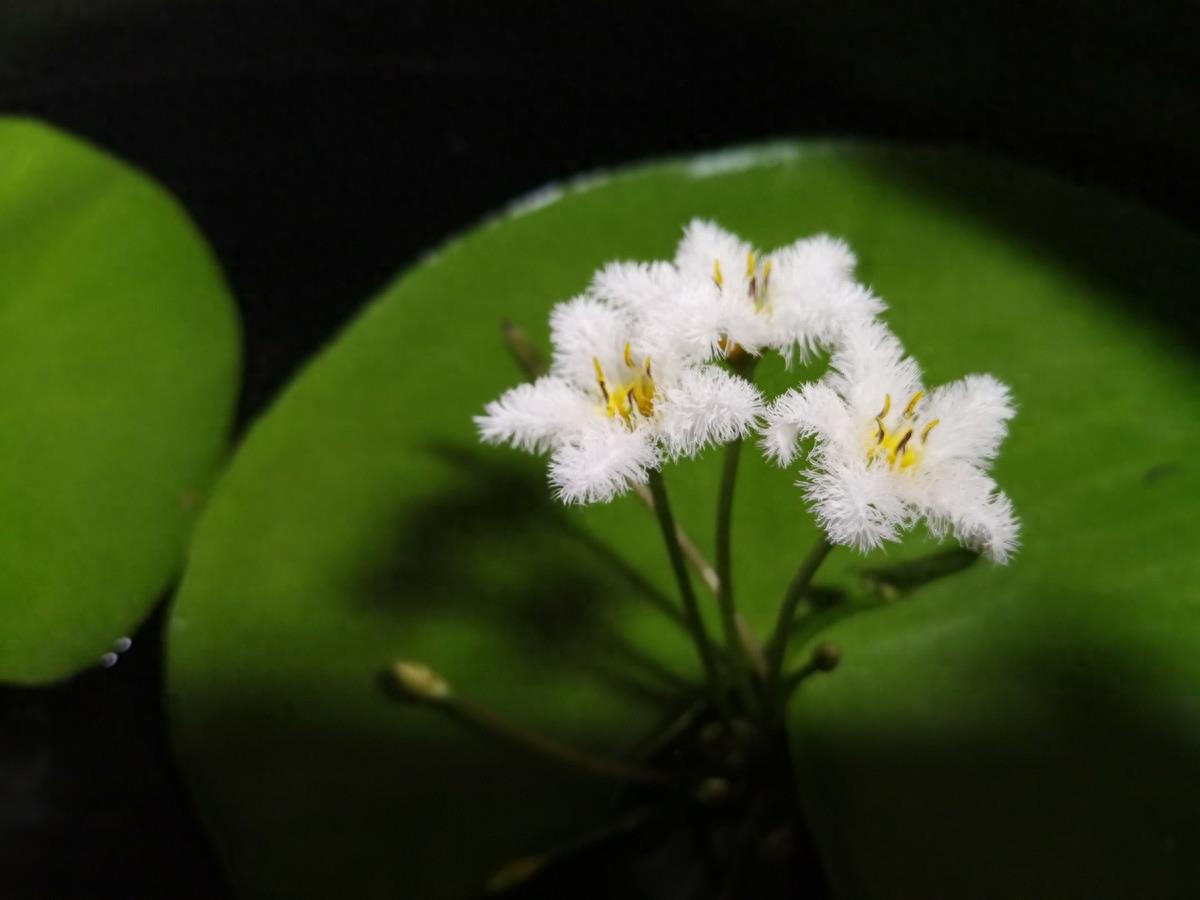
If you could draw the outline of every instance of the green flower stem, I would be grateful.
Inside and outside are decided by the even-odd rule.
[[[716,536],[716,557],[718,588],[717,597],[722,619],[733,684],[749,709],[753,706],[748,657],[744,643],[747,632],[739,618],[733,594],[731,533],[734,491],[743,441],[739,438],[726,446],[722,478],[718,500]]]
[[[662,815],[660,807],[645,807],[628,813],[611,822],[560,843],[542,852],[513,859],[498,869],[488,881],[486,892],[492,895],[513,892],[527,884],[549,867],[636,831]]]
[[[737,611],[733,596],[731,539],[732,529],[733,500],[743,441],[738,439],[727,446],[718,503],[716,536],[717,548],[717,594],[722,606],[727,638],[733,651],[741,662],[757,666],[763,655],[750,627]],[[730,355],[728,363],[731,372],[752,384],[760,358],[739,350]]]
[[[404,702],[439,710],[484,733],[569,767],[623,781],[640,781],[644,784],[667,785],[673,783],[666,775],[640,766],[589,754],[519,725],[479,703],[461,695],[450,682],[422,662],[404,659],[393,661],[384,681],[386,692]]]
[[[386,675],[384,686],[389,695],[408,703],[440,710],[493,738],[499,739],[563,765],[597,775],[624,781],[666,785],[673,782],[668,776],[644,767],[596,756],[556,741],[509,720],[480,703],[459,694],[455,687],[438,673],[419,661],[402,659],[393,662]]]
[[[675,529],[676,536],[685,557],[707,587],[714,595],[718,594],[720,587],[717,572],[682,527],[676,524]],[[649,510],[654,511],[654,499],[649,487],[637,483],[634,488],[636,494]]]
[[[452,715],[488,734],[568,767],[584,771],[594,775],[624,781],[653,784],[671,784],[667,776],[643,767],[595,756],[532,731],[505,718],[476,702],[457,695],[453,695],[439,705]]]
[[[778,696],[783,663],[797,607],[806,594],[816,572],[833,547],[823,534],[821,539],[810,551],[793,578],[780,609],[775,627],[767,647],[767,680],[771,696]]]
[[[722,686],[714,647],[706,631],[688,573],[687,566],[667,497],[665,485],[659,470],[652,470],[649,474],[649,486],[653,501],[653,507],[656,514],[683,602],[685,618],[692,633],[715,705],[721,710],[725,708]]]

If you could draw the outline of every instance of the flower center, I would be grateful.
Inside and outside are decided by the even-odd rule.
[[[754,305],[757,312],[769,312],[767,298],[772,267],[772,261],[769,257],[760,261],[755,251],[749,251],[747,255],[745,277],[747,284],[747,297]],[[724,289],[725,281],[719,258],[714,258],[713,265],[713,280],[718,287]]]
[[[882,410],[874,419],[874,427],[869,437],[867,456],[869,463],[884,462],[890,468],[904,470],[916,465],[919,461],[922,449],[933,429],[938,425],[940,420],[936,418],[923,423],[918,420],[918,406],[924,395],[924,391],[916,391],[909,400],[897,424],[890,429],[886,423],[886,419],[891,409],[891,395],[886,393]]]
[[[609,418],[620,417],[626,425],[632,427],[634,414],[649,418],[653,415],[655,386],[652,376],[650,356],[646,356],[640,365],[635,364],[628,341],[624,347],[623,359],[625,366],[624,378],[620,381],[610,382],[598,357],[593,357],[596,381],[604,400],[603,410]]]

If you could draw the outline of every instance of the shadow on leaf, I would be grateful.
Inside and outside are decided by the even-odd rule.
[[[567,664],[647,702],[676,706],[681,695],[694,690],[693,685],[625,637],[613,620],[625,603],[645,603],[682,625],[677,607],[655,585],[624,561],[606,542],[589,532],[549,498],[542,475],[532,466],[445,443],[427,448],[455,474],[453,487],[415,504],[398,517],[386,545],[395,548],[383,564],[367,572],[354,592],[360,602],[382,615],[396,615],[407,621],[432,622],[468,617],[500,631],[531,660]]]

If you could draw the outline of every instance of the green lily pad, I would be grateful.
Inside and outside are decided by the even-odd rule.
[[[0,680],[34,684],[59,679],[95,663],[138,624],[178,570],[190,530],[226,441],[237,384],[240,339],[230,295],[207,247],[177,203],[142,174],[99,151],[46,126],[26,120],[0,119],[0,329],[6,347],[0,358],[0,514],[6,522],[0,542]]]
[[[499,320],[513,319],[544,343],[549,306],[581,289],[607,259],[667,257],[688,218],[709,215],[768,248],[820,229],[847,237],[860,254],[860,274],[891,302],[889,319],[936,382],[988,370],[1011,384],[1022,409],[996,471],[1025,519],[1025,549],[1007,569],[977,562],[869,613],[861,572],[936,550],[923,535],[867,560],[837,550],[819,580],[851,595],[850,605],[820,613],[844,651],[841,668],[802,684],[791,707],[800,789],[832,882],[843,896],[1029,896],[1028,885],[1079,883],[1078,896],[1126,896],[1131,885],[1177,886],[1198,854],[1200,782],[1188,757],[1200,732],[1197,517],[1179,498],[1195,496],[1200,476],[1187,451],[1200,435],[1195,363],[1176,328],[1161,325],[1200,278],[1200,244],[1147,213],[1019,170],[954,154],[867,147],[785,144],[645,167],[540,193],[425,259],[393,284],[290,386],[250,434],[202,521],[169,628],[169,697],[178,753],[242,896],[470,898],[502,862],[586,831],[613,814],[616,790],[605,782],[544,764],[427,709],[396,705],[377,684],[380,670],[398,656],[431,664],[461,691],[516,719],[597,753],[621,754],[646,739],[677,705],[697,663],[661,598],[674,596],[656,525],[634,497],[580,511],[551,504],[539,460],[477,444],[470,416],[519,377],[499,337]],[[765,631],[792,572],[817,535],[790,475],[747,453],[735,513],[735,581],[740,605],[753,627]],[[711,548],[719,453],[666,472],[677,514],[703,548]],[[759,368],[771,393],[798,378],[773,360]]]

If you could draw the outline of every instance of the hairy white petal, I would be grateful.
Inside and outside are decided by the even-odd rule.
[[[646,483],[649,471],[658,467],[661,461],[651,429],[644,427],[629,430],[616,420],[597,419],[594,424],[582,430],[569,441],[556,449],[551,458],[549,477],[557,498],[567,503],[607,502],[629,489],[632,483]]]
[[[839,280],[852,278],[858,261],[847,243],[842,239],[825,234],[818,234],[798,241],[773,253],[772,257],[780,269],[798,269],[806,271],[813,280]]]
[[[719,327],[719,314],[711,294],[717,289],[713,283],[684,279],[671,263],[616,262],[606,265],[594,276],[589,292],[592,297],[621,310],[633,324],[628,337],[639,359],[648,354],[661,365],[669,366],[678,362],[702,362],[711,358],[716,344],[715,335]]]
[[[529,452],[541,452],[551,449],[584,426],[595,414],[594,405],[569,384],[559,378],[548,376],[531,383],[521,384],[507,391],[499,398],[487,404],[484,414],[473,417],[482,438],[487,443],[505,443]]]
[[[926,420],[938,419],[938,424],[932,432],[925,453],[931,465],[941,461],[955,459],[981,464],[992,461],[1007,431],[1007,423],[1016,412],[1008,387],[990,375],[972,375],[940,387],[931,393],[924,414]]]
[[[687,369],[677,381],[664,389],[656,407],[659,436],[671,457],[692,456],[711,444],[723,444],[748,435],[764,411],[761,395],[748,381],[712,366]]]
[[[588,291],[593,297],[636,315],[652,313],[670,301],[680,288],[680,277],[678,271],[670,263],[657,261],[653,262],[616,262],[605,265],[594,276]]]
[[[843,332],[840,345],[830,360],[830,372],[825,379],[842,397],[855,417],[868,421],[878,413],[885,396],[890,396],[894,404],[903,404],[913,394],[921,389],[921,372],[916,362],[905,354],[904,348],[886,326],[877,320],[855,319],[848,322]]]
[[[712,349],[711,355],[716,355],[718,341],[726,338],[728,346],[739,345],[748,352],[757,354],[769,340],[770,326],[766,316],[758,314],[751,296],[750,283],[757,271],[748,271],[747,263],[761,259],[752,246],[735,235],[708,221],[695,219],[686,227],[684,236],[677,249],[675,263],[682,277],[691,284],[689,299],[700,299],[710,305],[706,342]]]
[[[816,284],[786,294],[772,290],[771,345],[780,351],[789,366],[796,356],[802,364],[808,362],[818,353],[841,345],[847,331],[862,322],[870,322],[886,309],[884,302],[865,287],[849,279]]]
[[[848,453],[850,449],[847,445],[854,430],[854,423],[838,395],[826,384],[815,382],[803,385],[799,390],[789,390],[775,400],[765,412],[765,425],[760,443],[766,455],[781,466],[791,465],[797,455],[799,439],[816,436],[824,443]]]
[[[1019,525],[1010,500],[987,474],[964,462],[952,461],[931,469],[924,480],[921,501],[929,530],[937,538],[949,531],[964,545],[980,551],[996,562],[1004,564],[1019,545]]]
[[[724,331],[728,305],[712,280],[679,278],[676,287],[664,303],[638,311],[638,322],[642,339],[647,349],[653,356],[673,359],[685,364],[700,364],[720,355],[719,343]]]
[[[744,279],[746,257],[753,249],[750,245],[732,233],[709,221],[697,218],[688,223],[676,252],[675,265],[685,276],[711,278],[714,273],[714,260],[720,261],[724,279]]]
[[[667,308],[660,310],[659,314],[645,323],[657,342],[672,346],[680,357],[694,363],[700,363],[724,357],[729,348],[740,346],[743,351],[756,355],[768,343],[770,332],[770,319],[757,313],[753,304],[729,290],[718,288],[710,277],[683,279],[680,290]]]
[[[744,351],[753,355],[759,355],[763,349],[775,345],[775,325],[771,316],[758,311],[753,303],[729,290],[721,291],[722,299],[719,333],[727,342],[727,346],[740,346]]]
[[[848,319],[872,319],[884,310],[884,302],[852,279],[856,258],[844,241],[823,234],[800,240],[768,255],[772,262],[769,296],[772,324],[770,344],[778,349],[789,363],[795,353],[805,362],[815,351],[830,348],[840,337]]]
[[[884,542],[897,540],[901,529],[911,517],[904,501],[894,490],[893,481],[886,470],[868,466],[864,459],[840,457],[826,459],[799,482],[812,506],[818,522],[832,543],[850,546],[862,553],[881,546]]]
[[[697,219],[688,224],[674,261],[685,281],[713,287],[707,299],[707,321],[694,310],[677,314],[693,337],[697,329],[708,336],[701,343],[715,355],[720,340],[756,355],[768,347],[778,349],[789,364],[796,354],[804,361],[817,351],[836,346],[850,319],[874,319],[885,307],[880,299],[853,280],[855,257],[844,241],[824,235],[805,238],[772,253],[758,254],[750,244],[710,222]]]
[[[624,343],[632,337],[634,328],[630,318],[614,307],[590,296],[581,296],[554,306],[550,316],[551,340],[553,345],[552,372],[578,387],[589,391],[595,389],[596,379],[593,360],[598,357],[606,369],[613,369],[619,360]]]

